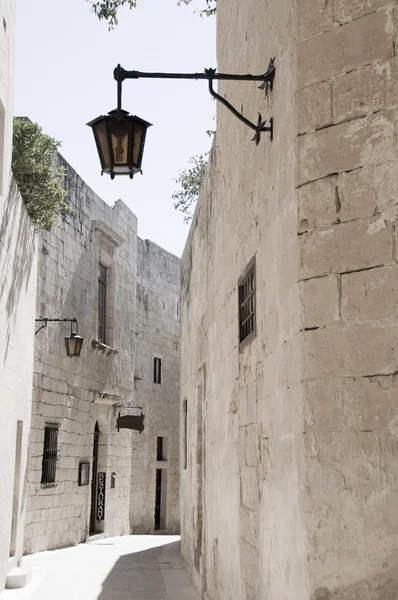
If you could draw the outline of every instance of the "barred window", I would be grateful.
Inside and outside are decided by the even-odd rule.
[[[44,432],[44,444],[42,466],[42,471],[41,484],[50,486],[55,484],[57,455],[58,433],[60,423],[46,422]]]
[[[99,262],[98,269],[98,340],[102,343],[106,344],[106,300],[107,278],[107,269]]]
[[[255,337],[256,331],[256,283],[255,268],[256,270],[255,258],[253,258],[246,269],[239,281],[238,287],[239,299],[239,340],[242,347],[251,341]]]
[[[154,383],[156,383],[160,384],[161,382],[161,359],[155,357],[154,360],[154,380],[153,378]]]

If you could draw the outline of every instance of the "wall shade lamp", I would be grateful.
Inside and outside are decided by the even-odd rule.
[[[64,337],[66,352],[68,357],[79,357],[84,339],[78,335],[78,323],[76,318],[55,319],[49,318],[43,318],[39,319],[35,319],[36,322],[44,323],[36,330],[35,335],[44,328],[46,327],[49,322],[71,322],[71,332],[69,336]]]
[[[269,126],[259,113],[257,123],[253,123],[245,117],[231,104],[223,97],[216,93],[213,86],[213,80],[248,81],[261,81],[259,88],[265,91],[265,96],[272,89],[276,71],[273,57],[270,61],[267,71],[261,75],[245,75],[216,73],[216,69],[205,69],[203,73],[151,73],[136,71],[126,71],[119,64],[114,71],[114,78],[117,82],[117,108],[87,123],[92,128],[103,172],[109,174],[112,180],[117,175],[128,175],[131,179],[137,172],[143,172],[141,168],[147,130],[152,124],[139,117],[131,115],[126,111],[122,109],[122,84],[124,80],[129,79],[149,78],[154,79],[208,79],[210,94],[225,106],[241,121],[255,132],[253,139],[258,146],[260,141],[261,133],[268,132],[272,141],[274,125],[271,117],[269,121]]]

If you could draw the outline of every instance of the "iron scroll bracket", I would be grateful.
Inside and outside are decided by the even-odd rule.
[[[266,98],[269,91],[272,91],[276,73],[275,62],[275,58],[271,58],[266,72],[260,75],[243,74],[217,73],[214,68],[205,69],[203,73],[169,73],[130,71],[125,70],[120,64],[114,69],[114,78],[117,82],[117,111],[121,119],[125,113],[122,108],[122,83],[127,79],[151,78],[154,79],[206,79],[209,83],[209,91],[213,98],[220,102],[227,108],[242,122],[256,132],[252,139],[258,145],[260,141],[261,133],[269,132],[271,141],[273,140],[273,133],[274,127],[273,118],[269,118],[269,125],[267,125],[267,120],[264,120],[259,112],[257,123],[252,122],[241,114],[233,105],[215,91],[213,85],[213,80],[246,81],[261,81],[259,89],[264,90]]]
[[[49,322],[66,322],[75,323],[77,326],[77,319],[75,318],[65,318],[61,319],[49,318],[44,317],[46,318],[35,319],[35,322],[40,322],[45,324],[42,325],[35,331],[35,335],[44,328],[46,327]]]
[[[215,69],[205,69],[205,73],[209,74],[209,91],[213,98],[217,100],[229,109],[235,116],[249,127],[255,131],[255,134],[252,139],[258,145],[260,141],[261,133],[265,132],[269,132],[271,141],[273,140],[273,118],[270,118],[270,122],[269,126],[266,126],[267,121],[262,119],[262,116],[259,112],[257,124],[255,124],[245,117],[229,102],[223,97],[216,93],[213,87],[213,76],[215,73]],[[268,87],[263,87],[265,84],[268,86],[268,81],[265,81],[260,88],[268,91]]]

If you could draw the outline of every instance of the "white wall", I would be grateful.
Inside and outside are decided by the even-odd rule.
[[[13,52],[14,34],[14,5],[12,1],[5,0],[0,5],[0,242],[0,481],[0,592],[4,588],[6,572],[19,563],[22,555],[23,533],[25,513],[27,451],[30,427],[33,367],[34,327],[37,261],[37,245],[35,232],[15,183],[11,178],[11,169],[14,58]],[[20,445],[17,460],[16,447],[18,421],[20,432]],[[10,560],[11,545],[14,559]]]

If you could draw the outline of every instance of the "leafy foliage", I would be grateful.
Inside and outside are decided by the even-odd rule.
[[[55,166],[54,157],[60,145],[54,138],[42,133],[42,129],[36,124],[26,119],[14,118],[12,165],[12,170],[20,192],[32,221],[41,229],[48,230],[59,224],[60,211],[70,212],[70,208],[64,201],[66,193],[61,184],[61,178],[63,178],[63,169]]]
[[[117,15],[118,13],[118,9],[124,6],[131,8],[136,7],[136,0],[87,0],[92,6],[92,10],[100,20],[104,20],[108,23],[109,29],[113,29],[118,23]],[[216,4],[217,0],[206,0],[206,4],[207,8],[199,11],[201,17],[202,15],[210,16],[216,14]],[[189,5],[192,0],[179,0],[177,5]]]
[[[203,180],[209,152],[191,157],[188,162],[192,166],[181,171],[175,181],[181,186],[180,190],[172,194],[173,204],[175,209],[181,211],[184,215],[184,223],[188,223],[192,219],[194,208],[199,196],[201,185]]]

